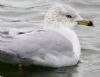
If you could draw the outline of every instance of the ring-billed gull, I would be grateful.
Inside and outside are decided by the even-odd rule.
[[[77,36],[73,29],[74,26],[81,25],[94,26],[92,22],[93,21],[86,20],[81,17],[73,8],[68,5],[62,4],[58,5],[56,5],[50,8],[50,9],[46,15],[44,20],[44,24],[43,29],[39,30],[37,30],[27,33],[19,35],[14,38],[7,37],[1,34],[0,39],[0,61],[16,64],[16,63],[27,64],[32,64],[45,66],[54,67],[58,67],[71,66],[77,64],[77,63],[79,60],[81,51],[80,50],[80,44]]]

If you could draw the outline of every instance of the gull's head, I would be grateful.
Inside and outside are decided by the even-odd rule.
[[[51,7],[47,13],[44,20],[44,28],[51,28],[49,27],[53,28],[57,28],[61,27],[68,28],[72,28],[77,25],[83,25],[90,26],[94,26],[92,22],[92,21],[87,20],[82,18],[79,14],[78,12],[77,14],[77,11],[68,5],[56,5],[52,7]]]

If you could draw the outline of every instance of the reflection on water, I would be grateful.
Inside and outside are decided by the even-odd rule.
[[[35,66],[30,66],[25,67],[25,65],[19,72],[19,69],[17,65],[12,65],[8,64],[0,63],[0,75],[3,77],[100,77],[100,54],[100,41],[99,43],[100,37],[100,25],[99,27],[100,21],[99,23],[100,17],[100,0],[0,0],[0,32],[2,33],[6,32],[7,33],[12,30],[13,34],[14,34],[15,31],[16,33],[16,28],[21,28],[19,31],[23,32],[33,30],[33,28],[39,28],[43,25],[41,25],[44,16],[50,6],[55,3],[60,2],[68,4],[75,8],[80,14],[82,17],[90,19],[95,22],[96,27],[94,28],[79,26],[76,28],[76,32],[78,35],[82,48],[81,63],[78,64],[78,66],[67,67],[54,69]],[[11,29],[14,28],[15,28],[15,29]]]
[[[64,76],[69,77],[73,77],[74,74],[74,77],[76,77],[77,73],[77,66],[68,67],[60,68],[54,68],[56,69],[47,67],[35,66],[31,65],[33,66],[23,66],[22,69],[19,69],[17,65],[13,65],[9,64],[0,63],[0,73],[2,77],[66,77]]]

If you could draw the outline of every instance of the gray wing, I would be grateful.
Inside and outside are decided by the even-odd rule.
[[[3,42],[5,43],[1,42],[0,41],[1,46],[0,44],[0,50],[1,50],[6,53],[10,53],[21,57],[22,58],[30,58],[36,56],[42,57],[42,58],[47,54],[59,55],[62,54],[69,56],[73,56],[73,46],[70,40],[66,38],[62,35],[61,34],[56,32],[57,31],[37,31],[35,32],[28,33],[26,34],[20,35],[16,38],[8,39],[8,41]]]

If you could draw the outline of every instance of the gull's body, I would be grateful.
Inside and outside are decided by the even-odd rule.
[[[7,55],[6,56],[4,60],[5,61],[9,63],[17,63],[15,62],[19,63],[30,64],[35,64],[47,66],[57,67],[64,66],[68,66],[76,64],[79,58],[80,52],[80,47],[79,42],[77,38],[77,37],[74,32],[71,32],[70,34],[70,30],[68,31],[67,29],[66,33],[62,30],[56,29],[58,30],[44,30],[31,32],[26,34],[20,35],[15,38],[5,42],[4,41],[2,45],[1,43],[0,49],[4,51],[3,52],[2,51],[0,55],[1,57],[5,56],[3,54]],[[69,38],[72,37],[72,39]],[[1,60],[3,59],[1,58],[0,58]]]
[[[6,62],[7,63],[11,63],[16,64],[14,63],[31,64],[41,65],[45,66],[56,67],[71,66],[77,64],[78,61],[80,57],[80,46],[79,41],[77,37],[77,36],[72,28],[72,27],[76,25],[76,20],[78,20],[83,19],[76,13],[77,12],[68,6],[62,5],[58,5],[60,6],[56,6],[50,9],[46,16],[45,20],[44,29],[40,30],[36,30],[32,32],[27,33],[19,35],[13,38],[9,37],[5,37],[3,34],[0,38],[1,39],[0,42],[0,61]],[[70,19],[64,17],[65,15],[65,13],[72,13],[70,14],[74,16],[74,18],[70,20]]]

